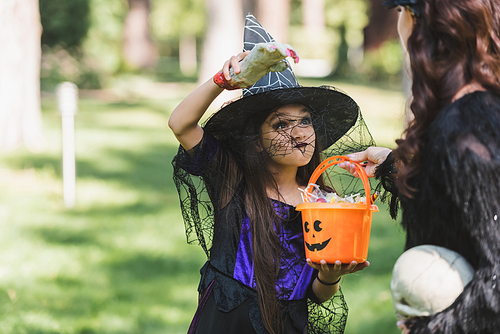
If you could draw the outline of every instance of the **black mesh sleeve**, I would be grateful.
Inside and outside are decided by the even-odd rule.
[[[391,152],[384,162],[378,166],[375,172],[375,176],[380,182],[378,185],[376,190],[380,192],[381,196],[380,198],[382,202],[389,204],[390,216],[396,220],[400,205],[399,196],[399,192],[396,186],[395,179],[397,171],[394,164],[394,160]]]

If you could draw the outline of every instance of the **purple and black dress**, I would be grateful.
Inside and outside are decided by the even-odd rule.
[[[258,302],[254,272],[250,223],[246,213],[244,200],[245,186],[243,178],[229,181],[225,173],[230,167],[233,172],[236,165],[231,153],[221,147],[213,136],[206,131],[202,141],[188,153],[181,147],[173,161],[175,181],[181,202],[181,207],[189,243],[200,244],[207,256],[207,261],[201,270],[201,278],[199,286],[200,298],[199,305],[188,333],[239,333],[267,333],[262,320]],[[293,206],[270,199],[276,211],[281,218],[281,224],[278,233],[282,246],[282,253],[280,259],[280,271],[275,285],[286,333],[344,333],[347,316],[347,306],[340,291],[327,302],[319,303],[312,291],[312,282],[318,273],[308,265],[305,260],[301,215]]]

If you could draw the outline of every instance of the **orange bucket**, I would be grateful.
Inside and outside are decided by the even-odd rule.
[[[331,264],[338,260],[345,264],[354,261],[360,263],[366,261],[367,257],[373,212],[378,212],[378,207],[372,204],[369,181],[365,171],[358,163],[353,162],[345,156],[333,156],[323,161],[314,171],[304,192],[304,203],[297,205],[296,209],[302,212],[303,227],[306,257],[317,263],[323,260]],[[310,199],[314,184],[322,173],[328,168],[342,162],[350,162],[355,165],[355,169],[363,182],[365,193],[366,203],[311,203]]]

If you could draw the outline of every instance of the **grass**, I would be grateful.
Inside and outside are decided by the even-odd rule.
[[[204,261],[204,253],[197,247],[186,245],[177,196],[171,177],[171,160],[177,149],[176,140],[167,128],[168,113],[195,86],[191,83],[179,84],[153,85],[139,89],[114,91],[112,95],[107,94],[81,98],[76,120],[77,206],[72,209],[65,209],[62,198],[61,145],[60,120],[53,95],[44,95],[43,102],[44,125],[47,144],[45,152],[34,154],[22,150],[2,154],[0,165],[0,333],[31,334],[120,334],[169,334],[186,333],[197,302],[198,271]],[[389,287],[392,266],[402,249],[403,235],[395,222],[389,219],[384,207],[374,218],[369,255],[371,267],[363,272],[347,277],[342,285],[350,310],[347,333],[398,333],[392,309]],[[372,133],[379,144],[390,145],[401,131],[400,117],[403,101],[400,93],[381,89],[342,84],[341,88],[355,98],[361,106]]]

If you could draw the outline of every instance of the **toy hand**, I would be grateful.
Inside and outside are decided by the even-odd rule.
[[[222,71],[227,82],[224,88],[229,89],[248,88],[269,72],[280,72],[286,69],[289,65],[284,59],[288,56],[292,57],[297,64],[300,59],[293,48],[289,45],[275,42],[263,43],[256,44],[252,50],[248,53],[243,53],[235,57],[230,60],[225,63]],[[237,58],[237,65],[234,58]],[[225,74],[229,74],[230,78]]]

